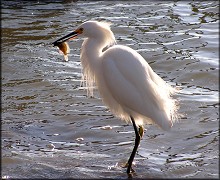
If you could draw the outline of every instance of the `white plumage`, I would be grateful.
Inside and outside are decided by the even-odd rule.
[[[176,100],[171,97],[175,93],[175,89],[170,86],[155,73],[144,58],[137,52],[129,47],[116,44],[114,35],[110,29],[110,24],[96,21],[87,21],[78,27],[75,31],[53,43],[56,46],[68,40],[81,35],[85,37],[81,50],[81,54],[80,58],[82,63],[83,71],[83,79],[88,90],[88,95],[93,96],[93,87],[96,85],[104,102],[115,115],[128,122],[131,121],[133,124],[136,136],[134,148],[128,162],[127,174],[130,174],[132,167],[132,163],[143,133],[143,125],[149,123],[156,124],[167,131],[179,116],[177,112],[178,108]]]
[[[138,125],[142,125],[146,123],[154,123],[166,130],[170,128],[177,118],[177,106],[176,100],[172,99],[171,96],[176,90],[170,86],[156,74],[141,55],[134,50],[126,46],[118,45],[111,45],[115,43],[115,39],[113,34],[108,25],[101,22],[89,21],[79,27],[83,27],[84,31],[92,28],[93,32],[86,33],[87,37],[83,43],[81,51],[81,60],[83,69],[84,79],[88,88],[89,95],[93,95],[93,86],[96,85],[104,102],[110,109],[113,113],[122,119],[129,121],[132,115]],[[103,52],[102,51],[106,46],[112,46]]]

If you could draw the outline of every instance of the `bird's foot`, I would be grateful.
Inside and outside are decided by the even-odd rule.
[[[132,173],[136,172],[135,171],[132,167],[132,164],[130,164],[127,162],[124,167],[125,168],[127,168],[127,173],[130,177],[130,174],[132,177]]]
[[[139,134],[141,138],[143,137],[144,133],[144,126],[142,125],[140,125],[138,131],[139,129]]]

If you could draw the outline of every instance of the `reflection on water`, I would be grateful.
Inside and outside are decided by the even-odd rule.
[[[146,127],[144,136],[135,159],[135,177],[140,178],[219,178],[218,146],[219,140],[218,122],[219,118],[219,82],[218,75],[219,67],[218,40],[219,18],[218,3],[213,1],[195,2],[139,1],[118,1],[116,5],[115,1],[79,1],[67,0],[54,2],[46,1],[2,1],[2,177],[7,178],[98,178],[127,178],[125,164],[133,148],[134,134],[132,126],[115,118],[103,104],[96,90],[94,99],[87,97],[85,88],[81,87],[81,65],[79,56],[82,39],[76,39],[70,43],[71,53],[69,57],[69,62],[64,62],[62,56],[50,43],[73,30],[84,21],[92,19],[109,21],[113,23],[112,29],[115,34],[118,44],[127,45],[138,51],[161,77],[172,85],[177,85],[180,91],[177,97],[181,103],[181,111],[185,116],[168,132],[163,131],[154,126]]]

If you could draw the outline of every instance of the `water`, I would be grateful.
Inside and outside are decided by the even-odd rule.
[[[138,51],[161,77],[172,85],[177,85],[181,90],[177,96],[181,104],[180,112],[185,115],[168,133],[154,126],[146,127],[144,136],[135,159],[136,178],[219,178],[219,101],[218,97],[219,93],[219,49],[219,9],[217,1],[192,2],[188,1],[179,2],[167,1],[108,1],[57,1],[52,2],[46,1],[2,1],[2,8],[2,167],[2,177],[7,178],[116,178],[123,179],[127,178],[126,170],[123,166],[129,157],[133,147],[134,133],[131,125],[117,119],[111,113],[103,104],[96,90],[94,99],[86,96],[86,90],[80,86],[81,80],[81,66],[79,56],[82,39],[76,39],[70,43],[71,53],[69,57],[69,62],[64,62],[62,56],[50,43],[75,29],[78,25],[87,20],[106,20],[113,23],[112,29],[115,34],[118,44],[127,45]]]

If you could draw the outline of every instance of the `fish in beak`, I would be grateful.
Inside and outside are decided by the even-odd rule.
[[[59,44],[67,41],[73,39],[79,35],[80,34],[82,34],[83,30],[83,28],[80,28],[78,29],[63,37],[62,37],[51,44],[55,45],[53,46],[58,46]]]
[[[77,35],[82,33],[82,28],[78,29],[76,31],[72,32],[69,34],[63,37],[62,37],[51,44],[53,44],[53,45],[58,47],[59,48],[59,52],[62,53],[63,53],[64,57],[64,60],[67,61],[68,61],[68,54],[70,53],[70,49],[68,43],[66,41],[73,39],[76,37],[77,37]]]

